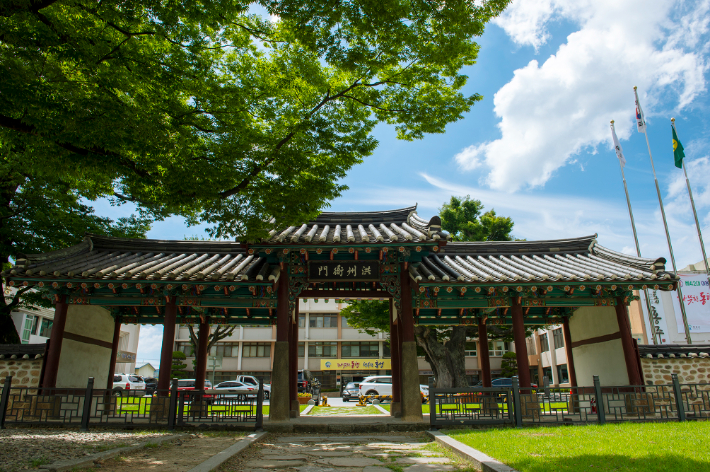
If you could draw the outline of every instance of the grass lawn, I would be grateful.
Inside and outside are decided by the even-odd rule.
[[[150,413],[151,398],[118,397],[117,402],[118,414],[139,414],[144,415]],[[222,412],[235,413],[239,411],[249,411],[250,405],[214,405],[209,407],[209,412]],[[268,417],[269,413],[269,405],[262,405],[263,416]],[[309,405],[300,405],[300,411],[302,411]],[[256,409],[251,408],[252,412]],[[186,405],[186,413],[188,405]]]
[[[634,423],[598,425],[542,427],[517,429],[513,428],[499,428],[484,430],[452,430],[447,432],[450,436],[503,462],[521,472],[532,472],[596,470],[613,471],[710,471],[710,442],[706,441],[710,434],[710,422]]]

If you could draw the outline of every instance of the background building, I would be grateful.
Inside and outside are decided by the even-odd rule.
[[[390,351],[388,333],[381,333],[371,336],[347,325],[347,320],[339,313],[347,304],[329,300],[300,299],[298,363],[299,370],[307,369],[320,380],[324,389],[334,390],[339,388],[341,383],[371,375],[392,373],[387,369],[366,369],[361,366],[369,360],[380,359],[390,359]],[[276,326],[238,326],[231,336],[217,343],[210,349],[210,356],[221,357],[220,367],[210,368],[212,361],[208,361],[207,379],[217,382],[234,379],[237,374],[262,376],[270,383],[276,330]],[[479,347],[477,339],[470,339],[466,348],[466,369],[471,385],[479,381],[480,373],[477,355]],[[491,369],[493,378],[500,376],[502,355],[512,349],[512,343],[492,340],[489,344]],[[175,349],[184,352],[187,357],[188,371],[193,371],[194,356],[189,338],[189,329],[184,325],[177,330]],[[418,357],[420,382],[425,384],[433,373],[431,367],[424,357]],[[337,368],[337,359],[360,359],[358,367],[345,370]]]

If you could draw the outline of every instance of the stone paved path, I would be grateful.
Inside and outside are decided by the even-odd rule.
[[[423,433],[411,433],[404,435],[385,434],[379,435],[272,435],[255,447],[250,448],[245,454],[234,458],[221,467],[219,471],[267,472],[276,470],[294,472],[410,472],[458,471],[467,470],[458,463],[451,461]]]

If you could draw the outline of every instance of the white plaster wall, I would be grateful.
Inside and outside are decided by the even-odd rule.
[[[578,386],[593,386],[593,375],[599,375],[601,384],[610,386],[615,385],[628,385],[628,376],[622,346],[620,338],[614,340],[593,344],[588,344],[573,348],[575,370]],[[572,343],[607,335],[618,333],[619,328],[614,307],[581,307],[575,311],[569,322]]]
[[[244,341],[272,341],[272,330],[270,326],[265,328],[252,328],[244,329]],[[232,337],[229,338],[230,341],[236,335],[235,341],[238,337],[239,330],[235,330]]]
[[[271,361],[269,357],[264,358],[242,358],[242,371],[271,371]],[[228,370],[227,368],[222,370]],[[236,368],[233,370],[237,370]]]
[[[309,340],[326,341],[337,341],[337,328],[309,328],[310,335]]]
[[[360,333],[357,329],[351,328],[343,328],[341,332],[342,340],[348,340],[357,341],[361,340],[366,341],[376,340],[380,340],[380,338],[376,336],[375,337],[371,336],[366,333]]]
[[[629,385],[629,380],[621,342],[620,338],[610,341],[594,344],[589,344],[573,348],[573,353],[575,364],[575,370],[578,386],[593,386],[593,375],[599,375],[601,386],[616,386]]]
[[[57,376],[57,388],[73,387],[86,387],[88,377],[93,376],[95,380],[94,387],[98,389],[106,388],[111,349],[104,347],[71,340],[64,338],[62,344],[62,348]],[[95,306],[87,306],[69,305],[64,333],[71,333],[111,343],[113,338],[114,320],[106,309]]]

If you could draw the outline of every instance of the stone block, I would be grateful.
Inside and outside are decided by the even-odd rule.
[[[170,397],[154,397],[152,400],[150,410],[150,422],[158,422],[166,420],[169,416]]]

